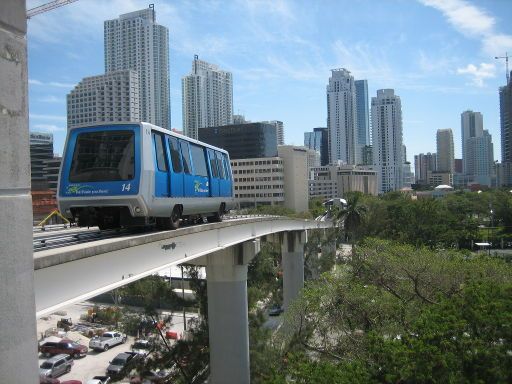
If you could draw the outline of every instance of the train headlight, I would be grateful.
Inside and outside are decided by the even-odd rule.
[[[141,214],[141,208],[137,206],[136,206],[134,210],[135,210],[135,212],[139,214],[140,212]]]

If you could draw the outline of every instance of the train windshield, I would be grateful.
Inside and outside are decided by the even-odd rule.
[[[114,181],[130,180],[134,178],[135,169],[134,158],[135,149],[134,140],[134,132],[125,130],[113,131],[108,131],[88,132],[80,133],[77,137],[75,148],[72,160],[69,178],[70,182],[91,182]]]

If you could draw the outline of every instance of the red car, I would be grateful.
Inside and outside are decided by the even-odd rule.
[[[39,346],[39,352],[48,357],[49,356],[59,354],[66,354],[70,355],[74,358],[86,355],[88,351],[88,347],[74,342],[71,340],[63,339],[58,342],[47,342]]]

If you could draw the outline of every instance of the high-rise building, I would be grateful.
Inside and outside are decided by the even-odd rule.
[[[429,152],[425,154],[423,153],[414,156],[415,164],[415,183],[423,185],[429,185],[429,175],[436,170],[437,166],[437,158],[436,153],[431,153]]]
[[[45,169],[47,161],[53,159],[53,134],[42,132],[30,132],[29,140],[30,148],[31,172],[31,182],[32,190],[47,190],[49,187]]]
[[[182,100],[183,128],[185,135],[196,139],[200,136],[198,132],[200,128],[215,127],[232,124],[233,120],[233,82],[231,73],[220,69],[217,65],[211,64],[201,60],[195,55],[192,65],[192,73],[182,78]]]
[[[382,89],[377,91],[377,97],[372,97],[371,106],[373,155],[374,163],[378,176],[379,193],[383,193],[401,189],[403,184],[402,123],[402,114],[400,97],[395,94],[393,89]]]
[[[315,150],[320,153],[320,165],[324,166],[329,164],[328,139],[328,132],[326,127],[318,127],[313,129],[313,132],[304,132],[304,144],[307,148]]]
[[[357,119],[356,104],[356,95],[354,79],[348,70],[342,68],[330,70],[332,73],[327,86],[327,118],[329,145],[329,156],[331,164],[343,163],[346,164],[355,164],[358,157],[356,142],[357,131],[356,130]]]
[[[462,147],[463,169],[464,173],[468,174],[467,169],[467,162],[469,158],[467,151],[466,143],[469,138],[474,137],[481,137],[483,134],[483,115],[479,112],[474,112],[470,110],[466,110],[461,115],[461,125]]]
[[[370,133],[369,106],[368,85],[367,80],[355,80],[356,103],[357,117],[357,125],[356,130],[357,132],[356,143],[360,157],[355,160],[359,164],[365,164],[363,152],[364,147],[370,145]]]
[[[199,137],[198,139],[207,143],[224,149],[228,151],[231,159],[255,158],[272,157],[277,156],[277,148],[276,129],[275,125],[264,123],[247,123],[245,124],[239,124],[227,125],[216,127],[203,128],[199,130]]]
[[[512,71],[511,76],[508,78],[508,82],[506,86],[500,87],[499,91],[500,103],[501,142],[501,158],[502,164],[501,166],[502,172],[500,183],[503,186],[512,186],[512,81],[509,79],[512,78]]]
[[[141,121],[140,113],[139,80],[139,76],[137,72],[133,70],[120,70],[101,75],[84,78],[67,96],[67,121],[68,129],[75,127],[99,123],[124,121],[125,122],[136,122]]]
[[[471,181],[478,184],[490,186],[493,186],[494,164],[494,158],[492,137],[487,130],[483,130],[482,135],[478,137],[471,137],[466,140],[466,149],[467,159],[465,159],[466,170],[465,171],[466,176],[469,176]]]
[[[169,63],[169,36],[167,28],[156,23],[155,8],[151,4],[149,8],[121,15],[116,19],[104,21],[104,36],[105,70],[107,74],[114,71],[131,69],[137,71],[139,78],[140,112],[140,119],[168,129],[171,129],[170,116]]]
[[[494,159],[492,137],[487,130],[483,130],[483,117],[481,113],[468,110],[461,114],[462,147],[463,151],[463,169],[465,178],[468,182],[491,186],[495,180],[495,176]]]
[[[437,148],[437,171],[447,172],[454,173],[455,171],[454,153],[454,149],[453,134],[451,129],[438,129],[436,134]]]
[[[261,123],[265,123],[274,125],[276,127],[277,141],[277,145],[284,145],[284,126],[282,121],[274,120],[270,121],[264,121]]]

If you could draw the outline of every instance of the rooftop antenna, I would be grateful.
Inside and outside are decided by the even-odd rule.
[[[152,13],[153,22],[155,22],[155,17],[154,8],[154,4],[149,4],[149,10],[150,8],[153,12]]]
[[[509,84],[510,78],[510,74],[509,70],[508,61],[509,57],[507,52],[506,51],[505,56],[496,56],[495,59],[505,59],[506,65],[506,73],[507,85]]]

